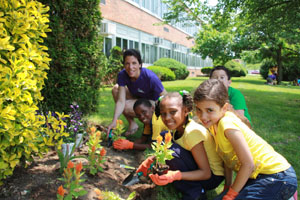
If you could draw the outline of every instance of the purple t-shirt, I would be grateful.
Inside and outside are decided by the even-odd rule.
[[[143,98],[156,101],[159,97],[160,93],[164,90],[164,88],[160,80],[154,72],[145,68],[141,68],[141,70],[140,75],[136,81],[131,81],[130,78],[124,68],[120,73],[119,71],[117,82],[119,86],[127,86],[127,87],[132,95],[137,98]]]

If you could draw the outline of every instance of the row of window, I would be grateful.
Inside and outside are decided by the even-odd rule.
[[[163,0],[131,0],[129,1],[135,2],[138,6],[143,8],[145,9],[154,15],[159,17],[162,18],[165,13],[167,13],[169,6],[166,4],[161,1]],[[178,22],[176,23],[172,23],[172,26],[174,26],[180,29],[193,36],[197,33],[198,29],[198,27],[191,22],[189,26],[186,25],[182,22]]]
[[[118,46],[122,49],[138,49],[140,50],[143,62],[148,64],[152,64],[158,59],[163,57],[172,58],[178,61],[183,63],[188,66],[200,67],[204,67],[204,65],[206,65],[205,61],[199,56],[194,55],[190,55],[185,53],[164,48],[153,45],[142,43],[141,44],[141,45],[136,41],[129,40],[118,37],[116,39],[116,46]],[[110,38],[105,38],[104,43],[104,51],[107,57],[110,55],[110,50],[112,47],[112,39]]]

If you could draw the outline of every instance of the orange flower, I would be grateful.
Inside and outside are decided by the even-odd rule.
[[[163,137],[159,135],[157,138],[157,144],[161,144],[163,138],[161,138]]]
[[[94,126],[90,128],[91,133],[94,133],[96,130],[96,126],[95,128]]]
[[[63,197],[64,196],[65,190],[64,190],[62,185],[58,188],[57,192],[59,195]]]
[[[170,132],[170,130],[165,136],[165,143],[167,144],[171,141],[172,137],[172,136]]]
[[[106,155],[106,151],[105,148],[102,148],[100,154],[101,156],[105,156]]]
[[[76,168],[76,174],[79,174],[83,167],[82,168],[82,163],[81,162],[77,164],[76,165],[75,170]]]
[[[96,134],[97,137],[101,137],[101,132],[99,131],[97,131]]]
[[[123,121],[121,120],[117,120],[117,124],[123,125]]]
[[[71,161],[69,161],[67,165],[68,170],[69,169],[74,168],[74,163]]]
[[[95,146],[92,146],[92,150],[91,148],[92,152],[95,152],[96,148]]]
[[[101,189],[100,191],[97,187],[96,189],[94,189],[95,194],[96,193],[98,199],[100,200],[104,199],[103,198],[101,194]]]

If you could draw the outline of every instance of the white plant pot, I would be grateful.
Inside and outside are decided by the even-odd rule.
[[[81,148],[83,143],[83,134],[76,134],[76,138],[75,145],[76,143],[76,148]]]
[[[63,143],[62,146],[61,150],[63,155],[64,155],[65,157],[68,150],[68,155],[71,156],[75,155],[73,154],[71,155],[73,147],[75,144],[76,143]]]

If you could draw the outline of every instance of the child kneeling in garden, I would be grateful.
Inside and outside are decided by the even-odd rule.
[[[154,113],[155,108],[154,107],[150,101],[151,100],[143,99],[138,99],[135,103],[133,107],[133,109],[138,119],[144,124],[144,128],[142,136],[134,142],[125,139],[121,139],[117,140],[113,143],[113,147],[120,150],[131,149],[144,150],[147,148],[151,148],[151,141],[155,141],[158,135],[163,131],[167,131],[168,129],[164,124],[161,119],[161,117],[157,117]]]
[[[238,173],[232,185],[228,182],[224,185],[228,187],[228,191],[222,193],[216,200],[249,199],[273,200],[274,199],[287,200],[294,194],[297,188],[297,180],[295,172],[293,168],[283,156],[278,153],[265,141],[257,135],[234,114],[231,112],[227,111],[228,101],[228,93],[226,88],[223,83],[218,80],[210,79],[202,83],[196,90],[194,94],[194,103],[196,108],[196,112],[203,125],[211,131],[215,140],[217,152],[224,161],[225,165],[225,177],[232,177],[232,170]]]
[[[183,193],[183,199],[194,200],[205,197],[205,191],[216,188],[224,179],[224,172],[222,159],[216,154],[214,140],[207,130],[202,126],[189,118],[188,115],[192,109],[192,98],[187,92],[173,93],[169,93],[160,99],[160,114],[164,123],[173,133],[173,145],[169,148],[174,151],[172,160],[166,162],[169,167],[169,171],[165,174],[160,176],[157,174],[150,174],[149,176],[156,185],[165,185],[172,182],[177,190]],[[149,157],[138,168],[137,172],[142,172],[145,176],[149,168],[153,161],[153,157]]]

